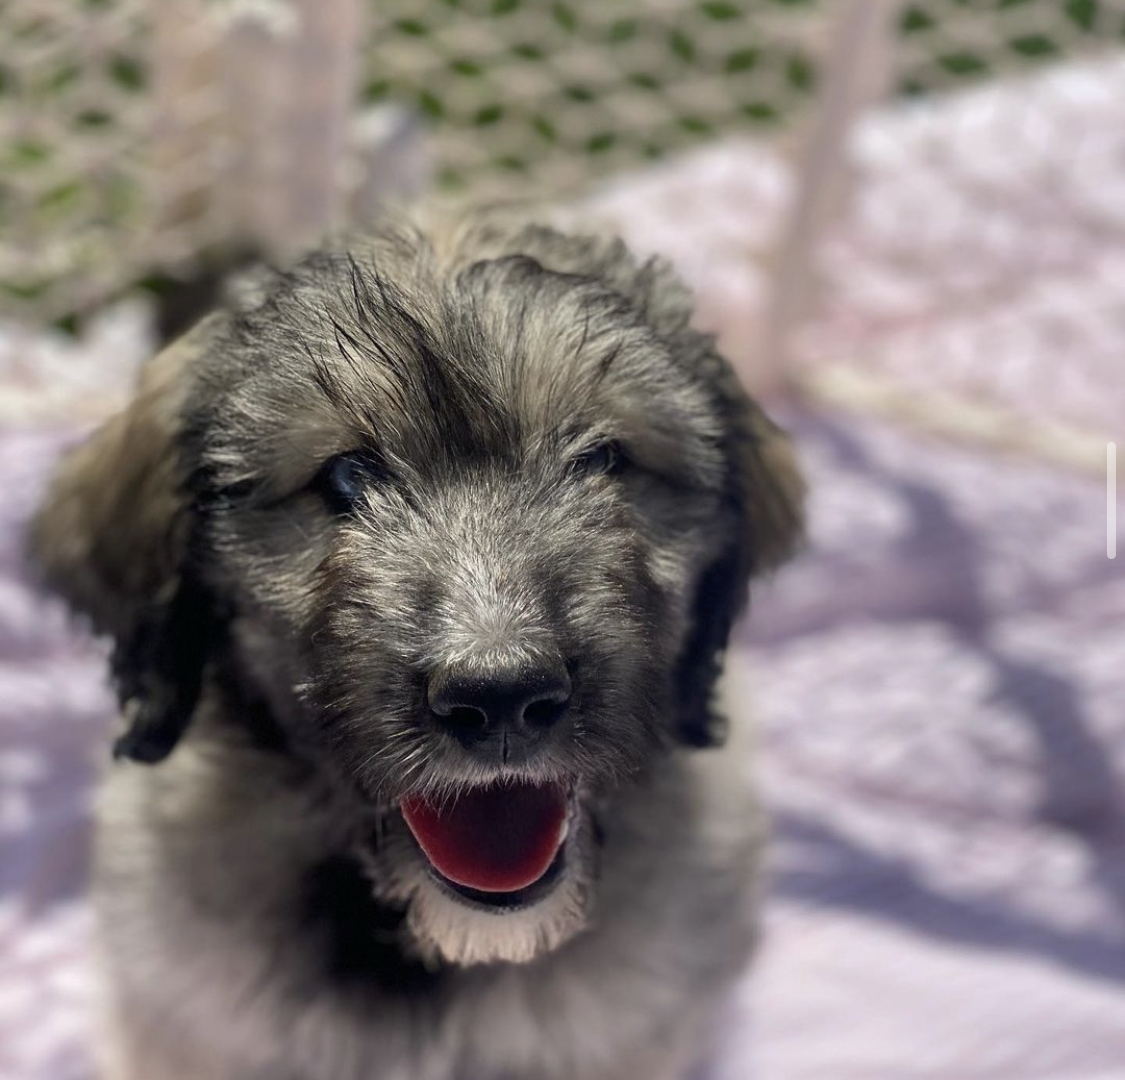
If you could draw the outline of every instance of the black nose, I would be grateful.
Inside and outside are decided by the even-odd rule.
[[[535,663],[491,664],[458,664],[445,666],[432,674],[428,688],[429,705],[440,724],[453,734],[465,740],[476,741],[500,734],[516,734],[531,738],[542,735],[565,714],[571,692],[570,679],[562,662],[540,662]]]

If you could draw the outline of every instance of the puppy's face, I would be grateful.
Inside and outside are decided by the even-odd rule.
[[[222,598],[232,645],[302,747],[373,816],[362,850],[378,894],[404,906],[419,949],[454,962],[527,959],[578,932],[596,895],[598,811],[621,785],[641,783],[654,754],[701,726],[714,664],[753,558],[753,497],[791,532],[796,508],[753,442],[749,405],[715,374],[717,359],[678,315],[651,311],[662,296],[619,252],[607,267],[564,241],[536,232],[537,256],[502,251],[484,258],[438,253],[415,234],[397,233],[348,255],[320,255],[274,286],[264,305],[230,320],[210,337],[179,404],[177,451],[191,490],[186,530],[196,591]],[[760,492],[743,459],[758,453]],[[789,540],[761,534],[760,549]]]

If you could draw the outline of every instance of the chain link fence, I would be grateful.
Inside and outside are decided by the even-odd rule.
[[[897,102],[854,118],[842,163],[848,172],[847,196],[810,257],[811,295],[786,344],[785,360],[811,390],[835,402],[881,411],[963,437],[989,441],[1104,473],[1107,440],[1121,441],[1125,402],[1125,131],[1119,117],[1125,89],[1125,4],[1121,0],[975,3],[968,0],[927,0],[902,7],[889,61]]]
[[[385,0],[324,0],[7,0],[0,10],[0,295],[6,309],[41,318],[81,311],[157,269],[182,266],[236,239],[285,246],[305,240],[341,212],[336,191],[361,184],[355,174],[370,163],[353,143],[355,114],[365,106],[387,103],[415,113],[429,130],[434,181],[441,190],[477,198],[512,194],[573,195],[591,181],[736,132],[772,138],[791,136],[814,103],[834,5],[803,0]],[[1065,56],[1092,43],[1122,39],[1122,13],[1102,0],[949,0],[905,5],[897,14],[898,91],[919,95]]]
[[[1059,425],[1105,433],[1125,411],[1106,385],[1123,331],[1115,321],[1121,222],[1117,204],[1125,151],[1118,121],[1125,0],[396,0],[6,0],[0,17],[0,311],[31,324],[87,313],[133,286],[222,269],[247,251],[285,258],[328,227],[364,215],[386,194],[435,191],[455,200],[526,196],[582,205],[628,234],[638,247],[672,254],[698,288],[702,313],[757,385],[797,380],[818,395],[906,412],[920,400],[994,406],[1017,418],[1027,396],[1052,399]],[[995,414],[973,420],[963,408],[962,425],[998,426]]]
[[[131,246],[143,228],[141,134],[153,109],[143,40],[145,23],[142,3],[125,0],[107,5],[58,0],[16,1],[0,6],[0,204],[0,296],[5,311],[22,310],[30,316],[52,314],[93,304],[139,269],[120,249]]]

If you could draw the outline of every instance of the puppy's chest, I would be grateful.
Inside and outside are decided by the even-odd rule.
[[[343,991],[360,1003],[364,1052],[378,1058],[378,1077],[434,1077],[443,1080],[510,1080],[515,1077],[552,1078],[562,1066],[568,1079],[573,1075],[593,1079],[607,1056],[616,1059],[627,1048],[672,1040],[688,1016],[679,1006],[668,1011],[669,986],[653,984],[645,966],[611,961],[596,943],[597,931],[577,949],[524,964],[501,963],[470,967],[428,966],[414,956],[405,937],[406,912],[375,898],[360,864],[348,856],[331,856],[311,871],[305,930],[311,935],[322,975],[334,992]],[[342,1046],[352,1042],[356,1034],[345,1025],[336,1031]]]

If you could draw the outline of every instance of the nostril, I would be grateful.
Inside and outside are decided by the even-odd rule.
[[[523,721],[528,727],[542,729],[552,726],[559,720],[566,707],[566,700],[541,699],[532,702],[523,709]]]
[[[550,666],[530,667],[526,664],[478,666],[449,666],[438,669],[431,677],[426,691],[432,719],[438,727],[464,741],[476,744],[499,732],[518,733],[531,737],[543,735],[561,719],[569,704],[571,689],[568,673],[560,665],[558,670]]]
[[[488,724],[488,716],[483,710],[470,706],[457,706],[450,709],[447,713],[439,714],[446,725],[466,731],[483,730]]]

